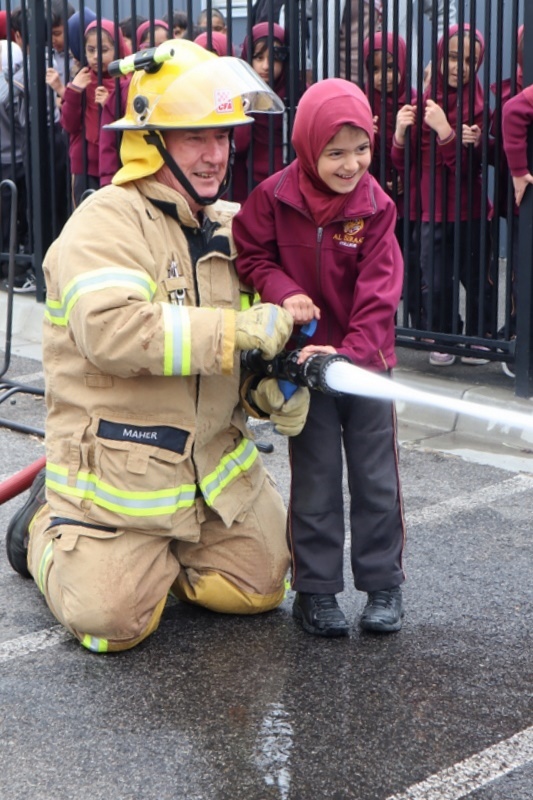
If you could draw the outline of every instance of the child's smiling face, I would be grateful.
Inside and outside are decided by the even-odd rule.
[[[317,163],[317,172],[322,181],[334,192],[341,194],[348,194],[355,188],[371,164],[372,155],[369,135],[362,129],[345,124],[339,131],[328,143],[322,152]]]
[[[473,61],[474,71],[476,71],[479,63],[481,48],[479,41],[475,41],[474,46],[474,53],[471,55],[471,39],[469,35],[465,35],[463,47],[463,60],[461,65],[459,58],[459,37],[455,35],[449,39],[448,56],[448,85],[453,88],[457,88],[460,83],[464,84],[468,83],[472,66],[472,55],[473,55]],[[441,63],[441,72],[444,73],[444,58]]]

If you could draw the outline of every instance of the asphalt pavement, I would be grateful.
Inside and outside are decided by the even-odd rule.
[[[159,629],[136,649],[121,654],[97,655],[88,652],[58,626],[34,583],[15,574],[0,551],[0,797],[5,800],[329,800],[526,800],[533,798],[533,671],[531,653],[533,472],[527,439],[507,427],[462,419],[460,415],[399,403],[400,463],[407,530],[404,591],[406,614],[402,632],[384,637],[360,632],[357,623],[366,597],[354,589],[346,556],[345,589],[338,599],[353,626],[349,639],[327,641],[306,635],[291,619],[292,592],[277,611],[257,617],[222,616],[169,600]],[[402,351],[395,380],[428,390],[492,404],[529,413],[529,401],[515,401],[512,383],[497,366],[430,368],[425,354]],[[31,342],[36,313],[23,298],[8,378],[42,387],[39,341]],[[0,482],[44,453],[43,438],[3,428],[0,438]],[[286,502],[290,486],[286,442],[266,423],[255,427],[257,438],[274,444],[274,453],[263,457]],[[44,424],[44,400],[19,393],[7,399],[0,415],[38,427]],[[22,499],[18,497],[0,506],[0,541],[10,518]]]

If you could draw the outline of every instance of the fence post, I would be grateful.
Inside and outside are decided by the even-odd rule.
[[[529,187],[520,206],[519,229],[519,239],[517,317],[517,333],[515,394],[519,397],[533,397],[533,227],[533,190]],[[533,83],[533,48],[524,47],[523,62],[524,87]],[[524,5],[524,42],[527,42],[529,33],[533,33],[533,3],[527,1]],[[533,126],[530,126],[528,133],[528,157],[529,169],[533,173]]]
[[[43,259],[47,249],[51,243],[53,226],[49,153],[49,137],[53,135],[54,120],[52,108],[50,121],[48,120],[47,97],[47,86],[45,80],[46,63],[45,50],[45,6],[42,0],[29,0],[28,28],[29,36],[29,54],[30,72],[29,76],[30,120],[30,155],[32,190],[32,209],[34,244],[34,264],[37,286],[37,299],[42,302],[44,298],[44,284],[42,268]]]

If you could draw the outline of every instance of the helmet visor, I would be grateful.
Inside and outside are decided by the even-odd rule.
[[[196,127],[230,127],[251,122],[246,115],[252,113],[281,113],[285,110],[282,100],[257,74],[248,63],[235,57],[227,56],[203,62],[175,77],[159,92],[152,90],[158,83],[158,75],[140,74],[135,87],[135,95],[125,117],[107,127],[126,129],[170,129]]]

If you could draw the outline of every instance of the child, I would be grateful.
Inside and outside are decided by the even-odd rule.
[[[371,108],[361,89],[342,79],[326,79],[311,86],[303,95],[296,112],[292,140],[297,157],[288,167],[259,184],[235,218],[233,228],[238,254],[236,267],[241,279],[258,290],[262,300],[279,304],[292,313],[296,326],[318,319],[317,331],[301,353],[300,362],[314,353],[343,353],[359,366],[387,374],[396,362],[394,317],[401,293],[403,273],[402,260],[395,234],[396,206],[368,172],[372,157],[373,123]],[[341,441],[345,450],[350,492],[351,562],[356,588],[369,594],[360,624],[365,630],[395,631],[401,628],[404,527],[397,464],[395,420],[393,403],[350,395],[336,396],[311,391],[310,413],[302,433],[288,442],[292,474],[288,531],[292,553],[292,586],[297,592],[292,613],[307,632],[322,636],[345,636],[350,628],[334,596],[343,589],[344,526]]]
[[[90,23],[85,32],[85,50],[88,66],[82,68],[65,89],[61,111],[61,124],[70,136],[70,154],[74,208],[80,203],[83,193],[88,189],[96,190],[100,187],[99,155],[100,109],[114,90],[114,81],[107,73],[107,67],[115,58],[114,25],[110,20],[101,19],[101,50],[98,49],[98,33],[96,20]],[[118,28],[118,57],[122,57],[126,54],[121,31]],[[85,92],[85,109],[81,98]],[[99,69],[102,80],[99,84]]]
[[[12,201],[17,203],[16,239],[13,245],[16,256],[20,245],[25,245],[28,232],[27,203],[27,195],[24,158],[25,112],[25,93],[24,82],[20,81],[23,62],[23,52],[17,44],[3,39],[0,42],[0,160],[1,164],[0,181],[10,180],[16,185],[17,191],[16,201],[7,186],[3,186],[0,194],[1,216],[2,253],[7,254],[10,246],[11,210]],[[14,292],[27,293],[35,291],[35,282],[32,274],[26,272],[26,267],[15,262]],[[7,255],[2,258],[1,268],[4,279],[8,276],[8,263]]]
[[[504,146],[503,153],[501,147],[502,137],[500,136],[502,125],[502,117],[505,106],[515,93],[523,92],[523,68],[524,28],[522,24],[517,31],[516,70],[516,76],[515,81],[509,78],[502,80],[501,85],[500,105],[494,109],[490,130],[492,149],[491,155],[495,155],[496,142],[500,144],[500,151],[496,166],[498,170],[498,192],[494,203],[496,216],[506,219],[507,225],[507,266],[511,273],[508,277],[510,284],[509,313],[509,325],[507,331],[505,326],[498,332],[499,336],[512,338],[516,337],[516,275],[519,254],[518,247],[518,222],[519,212],[517,203],[508,197],[509,173],[509,167]],[[503,371],[510,377],[514,377],[507,364],[502,362]],[[491,89],[496,96],[498,84],[492,84]],[[491,161],[494,165],[494,157]]]
[[[406,201],[404,195],[404,170],[397,170],[392,163],[392,144],[397,112],[404,104],[416,104],[416,92],[410,87],[406,87],[407,52],[405,40],[390,33],[385,40],[381,32],[374,35],[372,49],[370,38],[365,39],[363,49],[367,79],[365,90],[373,111],[375,136],[372,166],[372,173],[395,202],[398,212],[396,234],[408,268],[404,295],[408,295],[407,306],[414,328],[420,325],[420,283],[419,264],[414,251],[414,236],[417,194],[416,163],[414,158],[409,187],[410,197]],[[407,238],[404,234],[406,228],[404,219],[406,205],[409,219]],[[383,78],[387,83],[383,90]],[[386,61],[384,70],[383,60],[384,55]]]
[[[254,125],[235,128],[235,158],[233,172],[233,201],[244,203],[250,191],[250,171],[251,173],[251,189],[274,172],[280,170],[286,162],[284,156],[284,118],[282,114],[271,118],[267,115],[254,115]],[[272,87],[284,101],[286,94],[288,51],[285,45],[285,30],[275,23],[272,27],[272,53],[269,52],[269,23],[260,23],[252,28],[252,41],[251,64],[253,68],[265,82],[270,83],[270,57],[273,59],[272,73],[273,81]],[[248,60],[249,50],[248,36],[243,42],[241,56],[244,60]]]
[[[444,64],[445,38],[440,38],[437,47],[437,66],[434,79],[436,90],[429,86],[422,98],[424,119],[421,129],[422,170],[420,188],[422,209],[421,238],[422,302],[422,328],[453,333],[454,272],[456,225],[460,226],[459,234],[461,251],[459,258],[460,280],[466,291],[466,336],[474,336],[487,332],[490,307],[488,272],[480,263],[481,241],[481,132],[484,104],[483,91],[476,73],[483,61],[484,43],[481,34],[464,25],[463,64],[459,63],[459,25],[453,25],[448,32],[448,62]],[[416,106],[407,104],[398,113],[392,151],[393,162],[399,169],[404,168],[404,150],[406,133],[409,127],[413,154],[416,135]],[[433,366],[446,366],[455,363],[455,355],[432,351],[429,361]],[[462,157],[460,165],[456,161],[458,128],[462,119]],[[464,190],[460,192],[460,216],[456,221],[457,183],[458,175],[464,183]],[[486,358],[463,356],[461,362],[469,364],[487,364]],[[480,315],[479,296],[480,283],[485,283],[485,299]],[[432,130],[437,134],[434,173],[432,161]],[[472,176],[468,175],[469,148],[473,148],[473,163]],[[459,315],[457,322],[458,332],[462,333],[463,321]],[[459,114],[460,84],[463,103]],[[467,188],[470,176],[472,180],[470,193]],[[433,187],[434,209],[431,202]],[[486,253],[491,252],[487,242]],[[433,214],[434,226],[430,222]]]
[[[528,186],[533,184],[533,176],[530,171],[528,160],[528,131],[533,121],[533,86],[529,85],[513,97],[508,99],[503,108],[502,115],[502,123],[503,143],[507,161],[512,178],[516,212],[520,206]],[[513,244],[517,254],[518,234],[517,218],[515,216],[513,228]],[[513,313],[511,319],[511,336],[516,335],[516,308],[513,302]],[[516,274],[514,272],[512,289],[514,301],[517,292]],[[503,369],[507,374],[514,377],[513,373],[509,370]]]
[[[124,18],[118,23],[123,35],[125,45],[132,53],[135,48],[136,38],[136,31],[142,23],[147,22],[146,17],[139,15],[135,15],[135,17],[130,16]]]
[[[200,14],[197,21],[198,33],[205,32],[209,30],[218,32],[223,34],[227,33],[226,21],[224,15],[220,9],[213,7],[211,9],[211,26],[208,25],[208,10],[204,9]]]
[[[227,55],[235,56],[235,52],[233,46],[229,47],[229,44],[226,35],[216,32],[212,32],[210,36],[207,32],[203,32],[194,39],[194,42],[207,50],[214,53],[220,57],[229,56]]]
[[[161,44],[169,38],[169,28],[168,23],[160,19],[154,19],[152,23],[149,19],[142,23],[137,29],[136,37],[137,45],[137,50],[145,49],[152,47],[156,47]]]

